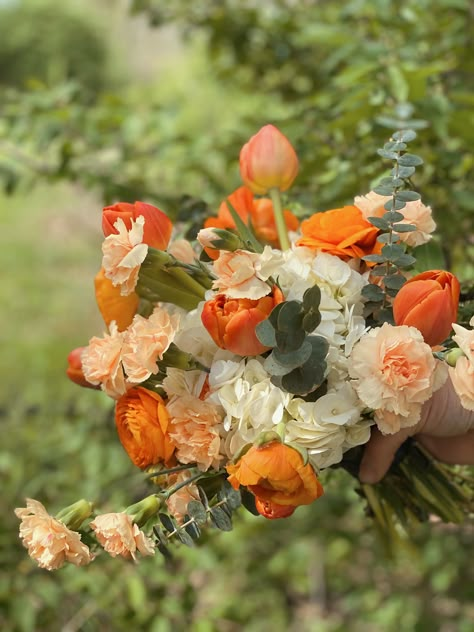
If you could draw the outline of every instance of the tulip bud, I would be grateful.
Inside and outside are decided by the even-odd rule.
[[[72,350],[69,354],[67,359],[68,363],[68,367],[66,373],[69,379],[80,386],[93,389],[100,389],[100,385],[93,385],[86,380],[82,367],[82,362],[81,358],[83,350],[87,347],[80,347]]]
[[[56,519],[60,521],[70,529],[73,530],[78,530],[82,524],[92,513],[93,506],[91,502],[82,499],[63,509],[56,515]]]
[[[426,343],[433,347],[443,342],[449,335],[452,328],[452,323],[456,321],[460,290],[460,284],[456,277],[449,272],[438,270],[432,270],[416,275],[404,284],[395,298],[393,304],[393,312],[396,325],[406,325],[416,327],[422,334]]]
[[[240,170],[242,179],[245,185],[254,193],[262,195],[266,193],[271,189],[287,190],[292,184],[298,172],[298,158],[289,140],[273,125],[266,125],[243,146],[240,155]]]
[[[173,226],[171,220],[159,209],[149,204],[141,202],[136,202],[133,204],[120,202],[104,208],[102,216],[102,226],[105,238],[111,234],[117,234],[115,223],[120,217],[124,222],[128,231],[131,227],[131,220],[136,221],[139,216],[143,216],[145,220],[144,226],[143,243],[159,250],[165,250],[170,239]]]

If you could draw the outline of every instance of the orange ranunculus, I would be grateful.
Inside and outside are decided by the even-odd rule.
[[[278,441],[272,441],[260,446],[254,445],[244,454],[236,464],[231,464],[226,467],[229,476],[228,481],[236,490],[241,485],[248,488],[260,502],[260,506],[263,510],[265,502],[286,507],[290,506],[294,507],[311,503],[323,494],[323,489],[311,465],[304,463],[303,458],[298,451]],[[272,508],[276,515],[279,508]],[[268,509],[271,510],[271,504]]]
[[[66,373],[69,379],[80,386],[93,389],[100,389],[100,385],[93,385],[87,381],[84,375],[81,358],[82,352],[86,347],[80,347],[73,349],[67,356],[68,366]]]
[[[379,253],[383,244],[376,241],[379,230],[364,218],[360,209],[354,206],[345,206],[341,208],[315,214],[301,223],[302,237],[297,243],[298,246],[304,246],[331,254],[346,260],[352,258],[360,258],[366,255]]]
[[[106,325],[109,326],[110,322],[116,320],[118,331],[124,331],[131,323],[138,308],[139,298],[135,292],[125,296],[121,295],[121,290],[119,286],[114,286],[111,280],[106,277],[102,267],[94,280],[95,292],[97,304]]]
[[[174,452],[175,447],[168,434],[169,416],[163,400],[158,394],[142,387],[136,387],[126,392],[117,402],[115,416],[115,420],[119,438],[128,455],[135,465],[143,469],[159,462],[169,462]]]
[[[141,202],[136,202],[133,204],[121,202],[104,208],[102,216],[102,226],[105,237],[118,232],[114,226],[115,222],[120,218],[124,221],[127,230],[131,230],[131,220],[135,220],[142,215],[145,219],[143,241],[147,245],[160,250],[165,250],[169,242],[171,235],[173,226],[171,220],[159,209],[149,204]]]
[[[269,349],[258,340],[255,331],[256,325],[266,319],[277,304],[283,301],[283,295],[280,289],[275,286],[271,294],[257,300],[247,299],[232,299],[220,294],[205,303],[201,317],[204,326],[218,346],[240,356],[251,356],[260,354]]]
[[[396,325],[403,325],[414,326],[421,332],[426,343],[432,346],[442,343],[449,335],[452,325],[456,321],[460,292],[460,285],[458,279],[451,273],[440,270],[430,270],[417,275],[408,280],[402,287],[395,298],[393,304],[393,312]]]
[[[267,500],[262,500],[259,498],[255,498],[255,504],[256,508],[260,515],[268,519],[275,519],[284,518],[288,517],[294,513],[296,506],[290,505],[280,505]]]
[[[254,199],[253,193],[247,187],[243,186],[235,190],[227,199],[246,225],[250,221],[259,240],[276,248],[280,246],[274,216],[272,201],[268,198]],[[226,199],[219,206],[217,217],[209,217],[204,224],[204,228],[236,229],[235,223],[229,211]],[[284,217],[287,229],[291,231],[297,230],[299,222],[295,215],[289,210],[284,210]],[[214,259],[218,257],[218,251],[206,248],[207,254]]]
[[[244,145],[240,153],[240,171],[243,182],[255,193],[262,195],[274,188],[284,191],[290,187],[296,177],[298,170],[298,159],[294,149],[289,140],[274,125],[266,125]]]

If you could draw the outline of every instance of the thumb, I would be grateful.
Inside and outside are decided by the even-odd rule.
[[[372,428],[371,437],[365,448],[361,462],[359,472],[359,478],[361,482],[372,484],[379,482],[384,476],[390,467],[397,451],[407,438],[413,434],[413,428],[403,429],[394,435],[383,435],[376,427]]]

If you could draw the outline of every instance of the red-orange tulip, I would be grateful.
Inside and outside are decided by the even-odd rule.
[[[255,505],[258,512],[264,517],[268,519],[275,519],[284,518],[288,517],[294,513],[296,507],[291,505],[279,505],[270,501],[266,500],[262,500],[258,498],[255,498]]]
[[[173,226],[171,220],[159,209],[149,204],[137,201],[133,204],[121,202],[115,204],[104,208],[102,216],[102,226],[105,237],[118,232],[114,226],[115,222],[121,217],[129,231],[131,228],[131,219],[136,220],[140,215],[145,218],[143,242],[152,247],[161,250],[165,250],[168,245],[170,239]]]
[[[81,358],[82,352],[85,348],[85,347],[74,348],[67,356],[68,366],[66,373],[69,379],[80,386],[93,389],[100,389],[100,385],[94,385],[88,382],[85,378],[82,367],[82,362]]]
[[[258,300],[244,299],[231,299],[220,293],[213,299],[205,303],[201,317],[204,326],[218,346],[238,355],[245,356],[258,355],[269,349],[258,340],[255,331],[256,325],[266,319],[277,304],[283,301],[283,294],[276,286],[271,294]]]
[[[268,513],[271,513],[272,505],[276,505],[295,508],[296,506],[310,504],[323,494],[323,489],[311,465],[305,464],[300,453],[291,447],[277,441],[272,441],[261,446],[253,445],[240,459],[236,464],[231,464],[226,467],[229,476],[228,481],[236,490],[241,485],[247,487],[256,497],[259,501],[259,508],[264,509],[264,503],[269,501]],[[274,506],[273,511],[280,511],[281,518],[285,512]]]
[[[266,125],[243,146],[240,155],[240,170],[242,179],[245,185],[251,189],[254,193],[262,195],[274,188],[284,191],[290,187],[296,177],[298,170],[298,158],[289,140],[274,125]]]
[[[168,434],[169,416],[163,400],[158,394],[142,387],[136,387],[128,391],[117,401],[115,419],[119,438],[128,455],[135,465],[142,469],[159,462],[168,463],[173,455],[175,447]]]
[[[416,327],[422,334],[426,343],[432,346],[440,344],[448,337],[452,328],[452,323],[456,322],[460,291],[460,283],[452,273],[440,270],[432,270],[424,272],[413,277],[403,285],[393,302],[393,312],[396,325],[407,325]]]

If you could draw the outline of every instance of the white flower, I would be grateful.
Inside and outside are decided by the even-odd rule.
[[[202,301],[195,309],[187,313],[180,309],[181,316],[180,327],[175,336],[174,343],[181,349],[185,351],[191,351],[194,358],[207,367],[211,365],[217,352],[218,348],[205,328],[201,320],[201,315],[204,304]],[[168,312],[170,311],[169,306],[167,305]]]
[[[204,371],[194,370],[188,371],[175,368],[167,368],[167,375],[163,382],[163,386],[169,399],[174,396],[183,396],[192,395],[196,397],[200,397],[207,375]]]
[[[323,423],[328,423],[340,425],[353,425],[359,420],[362,407],[360,402],[354,390],[349,383],[345,382],[339,390],[330,392],[316,400],[314,404],[314,412],[318,419]]]

